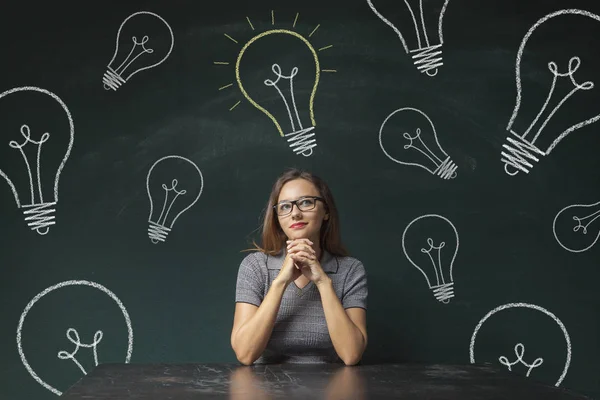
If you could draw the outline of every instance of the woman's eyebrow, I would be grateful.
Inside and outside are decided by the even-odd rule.
[[[298,200],[309,197],[315,197],[317,196],[309,195],[304,195],[294,199],[297,200]],[[285,199],[281,199],[283,200],[280,200],[276,203],[278,204],[282,202],[292,201],[294,200]]]

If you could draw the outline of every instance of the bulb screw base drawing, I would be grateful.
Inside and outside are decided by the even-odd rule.
[[[288,138],[287,141],[290,142],[290,148],[297,154],[301,154],[306,157],[307,157],[313,154],[313,148],[317,146],[316,139],[310,139],[315,136],[314,127],[311,127],[286,134],[284,136]]]
[[[449,303],[450,299],[454,297],[453,286],[453,282],[448,283],[432,287],[432,290],[435,298],[439,301],[445,304]]]
[[[440,165],[434,172],[434,174],[444,179],[454,179],[457,175],[456,171],[458,167],[449,157],[440,164]]]
[[[165,241],[171,229],[164,226],[150,221],[148,231],[149,237],[154,244]]]
[[[124,83],[126,82],[120,75],[115,72],[112,68],[108,67],[103,77],[103,81],[105,90],[112,89],[115,91]]]
[[[542,156],[546,154],[540,150],[534,145],[518,135],[514,131],[510,130],[511,135],[506,138],[508,143],[501,146],[505,149],[501,153],[502,156],[501,161],[505,163],[505,172],[513,177],[515,175],[520,171],[528,173],[533,164],[529,162],[529,160],[537,162],[540,160],[535,155]]]
[[[439,66],[440,68],[443,64],[442,59],[442,44],[416,49],[410,51],[414,64],[421,73],[425,73],[431,77],[437,75]]]
[[[49,208],[56,205],[56,202],[50,202],[41,204],[25,205],[21,207],[24,208],[25,221],[31,229],[37,231],[38,234],[43,235],[48,234],[50,226],[56,224],[54,212],[57,211],[53,208]]]

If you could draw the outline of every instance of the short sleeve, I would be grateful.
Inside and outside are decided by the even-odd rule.
[[[252,304],[258,306],[262,303],[264,294],[264,288],[265,284],[261,273],[259,263],[255,256],[251,254],[244,258],[241,263],[238,271],[236,287],[235,302],[243,302]]]
[[[363,265],[359,260],[351,268],[345,280],[342,299],[342,304],[344,309],[354,307],[359,307],[367,310],[367,305],[368,290],[367,283],[367,277],[365,269]]]

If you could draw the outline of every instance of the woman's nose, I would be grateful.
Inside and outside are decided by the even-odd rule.
[[[297,206],[297,205],[293,204],[295,205],[292,205],[293,209],[292,207],[292,216],[296,216],[301,215],[301,212]]]

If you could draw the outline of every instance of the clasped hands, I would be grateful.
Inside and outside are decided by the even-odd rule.
[[[286,250],[287,254],[283,264],[281,273],[289,279],[288,282],[295,281],[301,274],[318,285],[329,278],[322,268],[316,255],[316,251],[312,247],[314,243],[308,239],[304,238],[299,239],[293,239],[286,242],[287,246]]]

